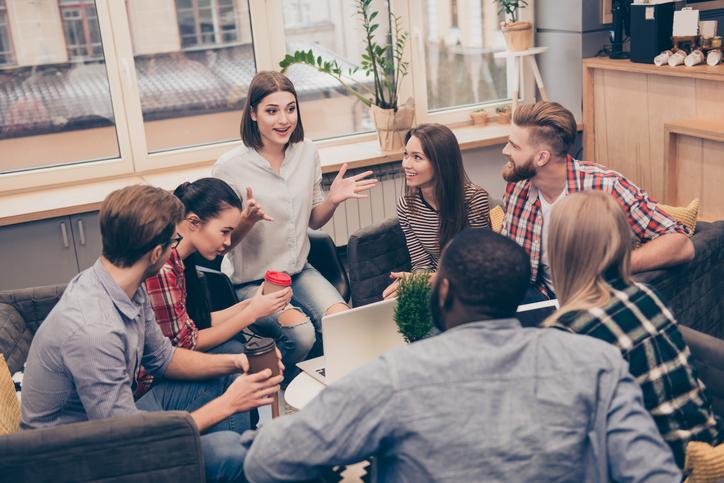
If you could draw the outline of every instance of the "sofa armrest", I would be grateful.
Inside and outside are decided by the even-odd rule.
[[[390,218],[378,224],[368,226],[356,232],[349,237],[347,248],[347,255],[352,295],[351,299],[354,306],[360,306],[381,300],[384,288],[391,283],[389,276],[390,272],[397,271],[409,271],[411,267],[410,259],[403,233],[396,218]]]
[[[35,430],[27,430],[0,437],[0,474],[3,481],[61,482],[66,481],[105,481],[118,479],[125,482],[174,481],[204,481],[205,477],[199,432],[189,414],[184,412],[142,412],[134,415],[65,425]]]
[[[39,326],[61,297],[66,285],[52,285],[23,289],[0,292],[0,303],[5,303],[14,307],[20,314],[24,320],[29,330],[34,334]]]

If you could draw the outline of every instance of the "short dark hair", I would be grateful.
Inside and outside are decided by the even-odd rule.
[[[528,287],[530,275],[530,263],[528,255],[517,243],[488,229],[480,228],[466,228],[455,237],[444,250],[440,262],[438,275],[448,279],[452,295],[465,305],[478,307],[497,317],[510,317],[515,315],[518,305],[523,301]]]
[[[122,268],[131,266],[152,249],[159,245],[167,246],[176,230],[176,226],[184,217],[184,207],[180,200],[171,193],[163,189],[146,185],[134,185],[110,193],[103,202],[100,209],[100,227],[102,239],[102,255],[113,264]]]
[[[240,129],[242,140],[245,146],[258,150],[262,148],[263,144],[257,123],[252,119],[251,114],[252,111],[256,112],[259,103],[268,95],[280,91],[285,91],[293,94],[297,107],[297,124],[289,140],[289,144],[293,144],[304,140],[304,132],[301,117],[300,108],[296,91],[294,86],[290,79],[283,74],[273,71],[262,71],[255,75],[250,84],[242,116]]]

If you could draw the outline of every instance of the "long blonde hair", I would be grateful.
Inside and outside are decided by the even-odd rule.
[[[573,193],[555,204],[551,214],[548,236],[548,255],[553,284],[560,304],[560,309],[545,321],[543,325],[552,325],[566,312],[591,308],[605,305],[609,298],[611,290],[608,280],[615,278],[631,284],[630,256],[633,244],[633,234],[622,209],[610,194],[597,191]]]

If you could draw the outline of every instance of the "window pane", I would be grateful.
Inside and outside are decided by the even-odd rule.
[[[179,8],[184,2],[151,2],[144,0],[128,0],[127,5],[146,136],[149,152],[156,152],[185,147],[239,139],[239,128],[241,112],[249,83],[256,72],[247,0],[237,0],[223,7],[225,15],[232,15],[238,34],[231,43],[223,39],[220,31],[216,31],[213,20],[219,11],[197,8],[201,2],[193,2],[192,8]],[[202,31],[196,31],[197,24],[205,18],[209,20]],[[220,2],[213,2],[212,8],[222,8]]]
[[[427,84],[429,111],[500,100],[507,98],[506,64],[504,59],[495,59],[493,53],[505,50],[505,43],[499,28],[500,18],[494,0],[467,1],[447,0],[426,0],[423,10]]]
[[[13,50],[11,40],[10,30],[7,15],[5,0],[0,0],[0,65],[11,64],[14,62]]]
[[[288,54],[300,50],[312,50],[315,56],[320,56],[327,60],[337,60],[345,73],[360,62],[365,45],[360,17],[356,15],[356,0],[283,0],[286,45]],[[307,65],[292,65],[286,73],[294,83],[300,98],[300,108],[304,121],[305,135],[317,139],[372,131],[374,127],[366,106],[343,88],[337,80]],[[389,32],[389,17],[388,2],[384,0],[373,0],[371,10],[380,12],[375,21],[380,24],[375,36],[383,46]],[[368,87],[372,86],[371,78],[367,77],[360,71],[353,76],[356,80]],[[356,84],[355,80],[350,80],[350,84]]]
[[[73,57],[84,58],[83,47],[77,48],[67,45],[65,16],[54,2],[15,2],[12,28],[14,44],[23,55],[17,62],[23,66],[0,68],[0,174],[36,168],[88,162],[119,157],[119,152],[109,86],[102,50],[98,50],[92,61],[71,61]],[[82,23],[73,25],[73,39],[87,38]],[[98,31],[95,4],[91,3],[85,10],[92,12],[93,28]],[[80,14],[79,10],[75,9],[73,15]]]

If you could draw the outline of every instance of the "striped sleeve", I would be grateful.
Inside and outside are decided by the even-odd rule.
[[[466,214],[468,221],[468,225],[473,228],[491,228],[490,214],[489,196],[486,190],[478,186],[470,184],[466,189]]]
[[[413,272],[424,270],[432,270],[436,269],[436,262],[424,247],[413,230],[410,221],[410,215],[404,194],[398,199],[397,208],[398,219],[401,228],[405,236],[406,243],[410,257]],[[434,235],[437,231],[437,226],[431,228]]]

